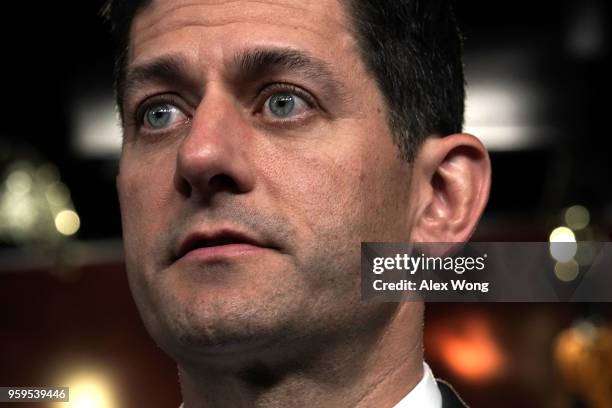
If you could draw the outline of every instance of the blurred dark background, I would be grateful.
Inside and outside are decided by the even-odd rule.
[[[121,139],[114,114],[112,87],[113,49],[108,30],[99,15],[102,0],[82,2],[8,2],[4,8],[1,36],[0,107],[8,115],[0,131],[0,385],[72,385],[102,399],[99,405],[78,405],[76,399],[71,406],[139,407],[176,406],[181,401],[175,367],[157,348],[145,332],[130,297],[122,263],[120,220],[114,182]],[[609,137],[609,100],[612,95],[610,3],[603,0],[460,2],[456,12],[465,38],[465,59],[468,88],[466,130],[479,136],[490,149],[494,172],[490,204],[473,240],[494,241],[547,241],[553,229],[565,225],[580,240],[609,241],[612,230],[612,192],[607,183],[612,171]],[[596,388],[597,378],[611,378],[611,310],[608,304],[430,304],[427,313],[426,353],[435,373],[451,381],[473,407],[612,407],[612,385],[608,382]]]

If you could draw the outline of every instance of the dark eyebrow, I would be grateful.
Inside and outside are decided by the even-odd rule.
[[[264,76],[268,76],[287,71],[296,72],[321,84],[325,93],[345,99],[349,99],[342,83],[336,79],[329,64],[304,52],[285,48],[263,48],[246,50],[237,54],[229,62],[228,70],[235,78],[244,81],[254,81]],[[189,63],[179,55],[166,55],[132,67],[127,67],[124,73],[120,73],[116,88],[119,111],[122,118],[125,103],[128,95],[143,87],[152,83],[166,83],[188,89],[192,89],[198,86],[194,77],[190,74]]]
[[[282,72],[296,72],[320,83],[331,93],[339,96],[344,94],[344,86],[334,75],[330,64],[305,52],[287,48],[257,48],[243,51],[235,55],[231,61],[229,71],[235,76],[243,80],[252,80],[275,74]]]
[[[120,76],[117,85],[117,98],[121,111],[127,95],[148,84],[156,82],[178,84],[188,87],[193,86],[195,81],[192,80],[189,74],[188,65],[185,59],[179,56],[167,55],[133,67],[127,67],[125,74]]]

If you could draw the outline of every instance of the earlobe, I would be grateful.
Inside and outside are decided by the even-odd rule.
[[[411,239],[415,242],[460,242],[467,241],[473,232],[487,203],[490,189],[491,167],[487,150],[476,137],[466,134],[455,134],[440,138],[429,138],[423,144],[415,160],[413,184],[413,197],[417,198],[418,205]]]

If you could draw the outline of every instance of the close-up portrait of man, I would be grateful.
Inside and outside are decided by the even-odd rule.
[[[111,1],[105,10],[121,46],[117,61],[116,93],[123,129],[123,144],[117,180],[129,283],[143,321],[153,339],[178,365],[184,407],[451,407],[464,405],[447,384],[437,383],[423,359],[423,303],[363,303],[360,297],[360,242],[461,242],[469,239],[488,199],[491,168],[486,150],[476,137],[462,133],[464,94],[460,36],[449,2],[416,0],[389,1],[335,0],[311,1]]]
[[[1,26],[4,64],[0,64],[0,102],[6,117],[0,130],[0,402],[72,408],[453,408],[612,408],[612,192],[604,175],[612,174],[609,144],[608,102],[612,89],[612,3],[605,0],[530,1],[384,0],[90,0],[78,2],[6,2]]]
[[[78,2],[7,2],[0,31],[4,40],[0,103],[7,118],[0,129],[0,404],[13,402],[70,408],[482,408],[612,408],[612,190],[605,185],[612,168],[608,145],[608,101],[612,91],[612,2],[601,0],[467,2],[445,0],[93,0]]]

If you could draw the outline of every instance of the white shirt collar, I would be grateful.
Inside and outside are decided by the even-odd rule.
[[[411,408],[415,407],[424,408],[442,408],[442,397],[436,381],[430,368],[424,361],[423,364],[423,368],[424,372],[423,377],[417,385],[399,402],[393,408]]]
[[[442,397],[430,367],[423,361],[423,367],[424,373],[422,378],[418,384],[400,401],[392,408],[411,408],[415,407],[424,408],[442,408]],[[181,404],[179,408],[183,408],[183,404]]]

